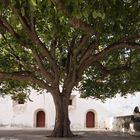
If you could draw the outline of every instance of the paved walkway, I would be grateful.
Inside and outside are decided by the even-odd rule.
[[[140,137],[138,137],[132,136],[126,133],[111,132],[107,131],[93,130],[95,131],[74,131],[74,134],[77,134],[78,136],[71,138],[57,138],[45,137],[51,133],[51,132],[44,129],[0,129],[0,140],[140,140]]]

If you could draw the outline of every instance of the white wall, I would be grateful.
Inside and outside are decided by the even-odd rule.
[[[0,98],[0,127],[6,127],[10,126],[11,121],[13,114],[12,108],[13,110],[12,106],[12,102],[10,97],[6,96],[5,95],[5,100],[4,98]]]
[[[117,94],[116,98],[111,99],[107,99],[107,100],[104,105],[111,114],[113,116],[117,116],[128,115],[132,114],[135,107],[135,106],[139,106],[140,109],[140,92],[136,92],[134,95],[130,94],[129,93],[125,99],[125,97],[121,97],[118,95]]]
[[[86,128],[86,113],[89,111],[91,111],[95,113],[95,128],[106,128],[106,119],[108,118],[109,114],[109,113],[104,107],[102,103],[94,100],[92,99],[85,99],[79,98],[78,94],[76,97],[77,102],[76,107],[75,109],[71,109],[70,112],[70,118],[72,122],[72,128],[74,129],[78,129],[82,128],[80,129]]]
[[[36,113],[41,110],[45,112],[46,120],[45,128],[46,126],[48,129],[52,129],[54,125],[55,113],[55,111],[52,97],[49,93],[45,93],[45,92],[41,94],[35,93],[37,92],[33,90],[31,95],[30,97],[32,101],[33,102],[28,102],[22,105],[23,104],[18,104],[14,106],[14,110],[15,110],[13,117],[12,124],[12,126],[17,126],[18,124],[18,127],[36,127]]]
[[[109,128],[110,126],[110,118],[120,115],[131,115],[135,106],[139,106],[140,108],[140,93],[136,93],[135,95],[128,95],[128,97],[126,98],[122,98],[118,94],[116,98],[110,99],[106,99],[108,100],[104,103],[98,100],[88,99],[83,99],[79,98],[79,94],[77,91],[72,93],[75,95],[73,99],[73,105],[69,107],[69,114],[71,122],[71,128],[75,130],[84,129],[86,128],[86,114],[89,110],[95,113],[95,127],[98,128]],[[45,112],[46,116],[46,128],[51,129],[53,129],[54,125],[55,117],[55,108],[53,102],[52,96],[48,93],[39,94],[32,90],[32,93],[30,97],[33,101],[34,102],[28,102],[25,104],[18,104],[14,102],[10,99],[11,98],[6,96],[6,99],[0,98],[0,126],[3,127],[32,127],[36,127],[36,115],[37,111],[42,110]]]

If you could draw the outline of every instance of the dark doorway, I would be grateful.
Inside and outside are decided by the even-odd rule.
[[[86,127],[89,128],[94,128],[95,126],[95,114],[93,112],[89,111],[88,113],[87,111],[86,118]]]
[[[45,127],[45,112],[43,111],[39,111],[37,112],[36,121],[36,127]]]

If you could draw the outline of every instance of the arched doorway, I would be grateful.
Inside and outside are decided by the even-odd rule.
[[[38,111],[36,115],[36,127],[45,127],[45,112],[43,111]]]
[[[94,128],[95,126],[95,115],[92,111],[88,111],[90,112],[87,112],[86,117],[86,127],[89,128]]]

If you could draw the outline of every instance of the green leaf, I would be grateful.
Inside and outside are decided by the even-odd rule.
[[[36,0],[31,0],[31,4],[34,6],[37,6]]]
[[[105,13],[102,13],[98,11],[93,11],[92,14],[93,18],[95,18],[95,19],[99,17],[99,18],[104,19],[105,19]]]

